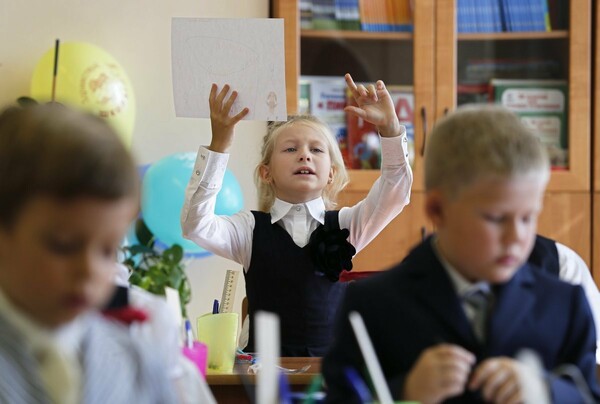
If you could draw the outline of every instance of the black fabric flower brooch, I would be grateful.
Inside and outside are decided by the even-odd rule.
[[[318,227],[311,235],[307,246],[311,257],[317,271],[320,272],[332,282],[338,281],[342,270],[350,271],[353,267],[352,258],[356,253],[356,248],[346,240],[350,234],[348,229],[340,229],[337,219],[337,212],[326,212],[325,224]]]

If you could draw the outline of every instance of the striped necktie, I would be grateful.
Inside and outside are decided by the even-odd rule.
[[[79,400],[79,390],[80,378],[74,364],[68,358],[55,343],[50,342],[34,349],[34,354],[40,365],[40,372],[41,378],[48,393],[54,403],[67,404],[76,404]]]
[[[468,290],[463,296],[463,301],[470,307],[474,314],[471,320],[471,323],[474,333],[480,342],[485,342],[486,338],[486,323],[491,307],[492,295],[490,291],[478,287]]]

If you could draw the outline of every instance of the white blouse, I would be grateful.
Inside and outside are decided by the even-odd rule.
[[[192,176],[186,188],[184,205],[181,214],[181,224],[184,237],[193,241],[201,247],[215,254],[232,260],[242,265],[245,271],[250,266],[252,247],[252,237],[255,224],[251,211],[242,211],[230,216],[219,216],[214,214],[217,194],[221,188],[229,154],[219,153],[200,147]],[[339,211],[339,226],[350,230],[349,241],[358,252],[372,241],[385,227],[390,221],[396,217],[409,202],[413,176],[408,160],[407,140],[405,130],[400,136],[389,138],[381,137],[382,162],[381,175],[374,183],[366,198],[352,207],[344,207]],[[290,234],[297,245],[302,247],[307,244],[311,233],[320,224],[324,222],[325,207],[322,197],[302,204],[293,204],[277,199],[271,210],[272,222],[281,225]]]

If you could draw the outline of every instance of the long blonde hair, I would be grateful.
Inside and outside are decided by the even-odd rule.
[[[288,121],[269,124],[267,133],[264,137],[261,152],[261,160],[255,170],[255,183],[258,189],[259,205],[259,210],[265,212],[269,212],[274,203],[276,196],[273,184],[265,181],[261,177],[260,172],[261,166],[269,166],[270,162],[278,135],[285,129],[294,126],[303,125],[316,131],[322,135],[326,143],[331,161],[333,172],[333,178],[331,183],[327,185],[323,191],[322,196],[327,210],[335,208],[338,194],[348,183],[348,174],[344,164],[340,149],[334,136],[328,126],[316,117],[309,115],[299,115],[289,117]]]

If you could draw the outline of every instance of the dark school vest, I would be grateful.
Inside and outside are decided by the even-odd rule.
[[[336,312],[347,284],[339,282],[332,282],[316,270],[306,247],[302,248],[296,245],[285,229],[276,223],[272,224],[270,214],[262,212],[252,211],[255,219],[252,253],[250,266],[245,272],[246,290],[250,320],[249,339],[246,351],[254,352],[255,314],[260,310],[278,314],[280,322],[281,356],[323,356],[332,341],[333,325]],[[337,211],[327,212],[326,219],[333,217],[339,229]]]
[[[557,277],[559,276],[559,270],[560,272],[559,263],[558,252],[555,241],[539,235],[537,235],[533,249],[528,259],[528,263],[532,264],[546,272]]]

